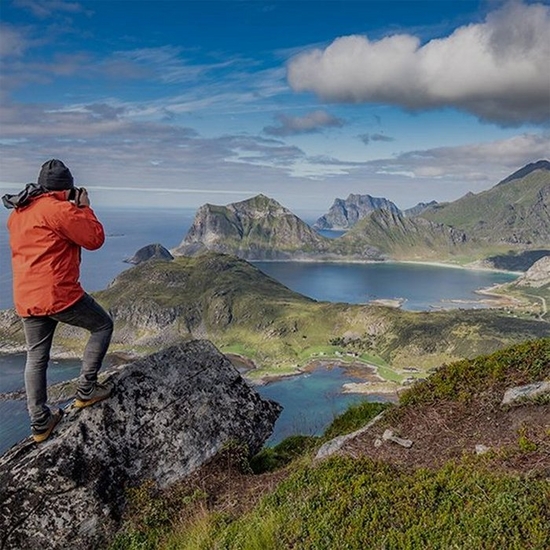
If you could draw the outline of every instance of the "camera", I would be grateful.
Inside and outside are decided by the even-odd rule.
[[[68,200],[71,201],[78,202],[79,194],[80,196],[81,189],[77,187],[74,187],[69,190]]]
[[[71,201],[75,201],[77,200],[79,195],[80,195],[80,189],[77,187],[71,187],[71,189],[69,191],[69,200]]]

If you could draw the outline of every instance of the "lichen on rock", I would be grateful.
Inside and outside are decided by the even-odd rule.
[[[114,375],[115,391],[108,400],[82,410],[70,408],[51,438],[39,445],[28,439],[12,447],[0,460],[0,549],[25,549],[98,548],[104,546],[118,529],[126,504],[127,489],[152,480],[161,488],[180,481],[216,455],[226,445],[235,441],[247,446],[251,454],[258,452],[270,434],[282,408],[277,403],[261,398],[225,357],[209,341],[197,340],[166,349],[130,364]]]

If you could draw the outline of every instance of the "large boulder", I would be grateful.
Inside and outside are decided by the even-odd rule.
[[[125,366],[112,377],[116,385],[112,397],[89,408],[78,410],[71,407],[50,439],[39,445],[28,439],[12,447],[0,460],[0,549],[33,549],[100,548],[106,545],[120,526],[120,519],[126,505],[126,489],[152,479],[161,488],[183,479],[215,455],[230,441],[245,444],[251,454],[257,452],[270,435],[282,408],[277,403],[261,398],[225,357],[208,341],[198,340],[169,348]]]

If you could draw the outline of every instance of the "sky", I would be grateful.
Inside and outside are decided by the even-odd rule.
[[[528,163],[550,158],[550,1],[396,0],[83,0],[0,0],[0,193],[14,193],[36,179],[42,163],[53,157],[63,160],[73,173],[76,185],[88,188],[93,205],[161,208],[236,203],[263,192],[295,212],[326,212],[335,199],[354,193],[387,198],[402,209],[433,200],[444,202],[487,189]]]

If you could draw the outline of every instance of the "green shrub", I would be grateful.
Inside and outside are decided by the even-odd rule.
[[[486,356],[481,356],[471,360],[462,360],[442,367],[430,376],[425,382],[414,385],[400,396],[400,404],[407,405],[433,402],[437,400],[448,400],[467,401],[472,396],[497,388],[502,389],[506,386],[526,384],[540,380],[550,376],[550,338],[543,338],[513,346]]]
[[[313,436],[295,435],[287,438],[277,445],[271,448],[265,448],[250,460],[250,467],[255,474],[272,471],[285,466],[297,457],[301,456],[313,448],[318,443],[318,438]]]
[[[526,480],[492,473],[470,464],[450,464],[438,471],[419,470],[411,473],[366,459],[332,458],[314,467],[303,467],[283,483],[250,514],[229,525],[222,530],[211,534],[211,548],[245,549],[247,532],[261,532],[263,518],[270,517],[270,537],[277,543],[265,546],[265,550],[301,549],[308,550],[414,549],[481,548],[488,550],[533,548],[542,550],[550,546],[550,532],[547,528],[550,520],[550,490],[546,480]]]
[[[362,427],[388,407],[392,405],[388,403],[383,403],[363,402],[358,404],[350,406],[346,411],[334,419],[325,431],[323,435],[323,440],[329,440],[340,435],[348,434]]]

